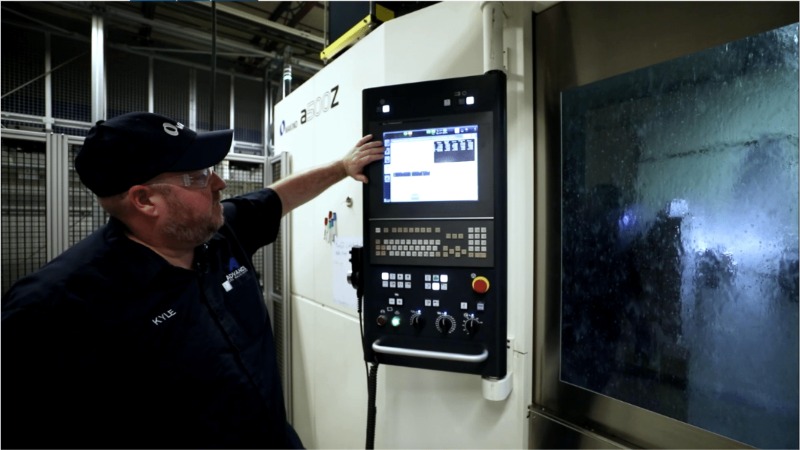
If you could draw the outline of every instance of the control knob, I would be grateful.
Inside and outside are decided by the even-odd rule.
[[[456,322],[454,318],[446,313],[438,315],[435,321],[435,326],[438,331],[443,334],[448,334],[454,331],[456,326]]]
[[[425,326],[425,321],[420,310],[414,310],[411,315],[410,322],[414,329],[420,330]]]
[[[465,319],[463,323],[463,329],[467,334],[471,336],[476,334],[479,330],[482,323],[479,318],[472,314],[465,314]]]

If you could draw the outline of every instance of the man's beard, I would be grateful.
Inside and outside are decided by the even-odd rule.
[[[172,195],[164,195],[170,211],[170,219],[162,231],[169,238],[179,242],[186,243],[196,246],[208,241],[220,228],[224,224],[224,219],[221,213],[221,205],[218,200],[219,194],[214,192],[216,204],[203,218],[183,203],[179,201]]]

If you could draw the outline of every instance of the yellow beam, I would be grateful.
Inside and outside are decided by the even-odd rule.
[[[320,53],[320,57],[325,63],[360,40],[381,23],[390,20],[394,17],[394,12],[380,5],[376,4],[375,13],[374,18],[372,14],[368,15],[354,26],[337,39]]]

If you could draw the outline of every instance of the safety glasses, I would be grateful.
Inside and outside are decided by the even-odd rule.
[[[162,176],[157,180],[147,184],[169,184],[188,188],[201,189],[207,187],[211,177],[214,172],[213,167],[180,174]]]

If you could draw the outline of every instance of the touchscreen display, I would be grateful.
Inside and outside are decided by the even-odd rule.
[[[383,181],[384,203],[469,201],[478,201],[478,125],[473,125],[391,131],[382,133],[385,152],[383,171]]]

